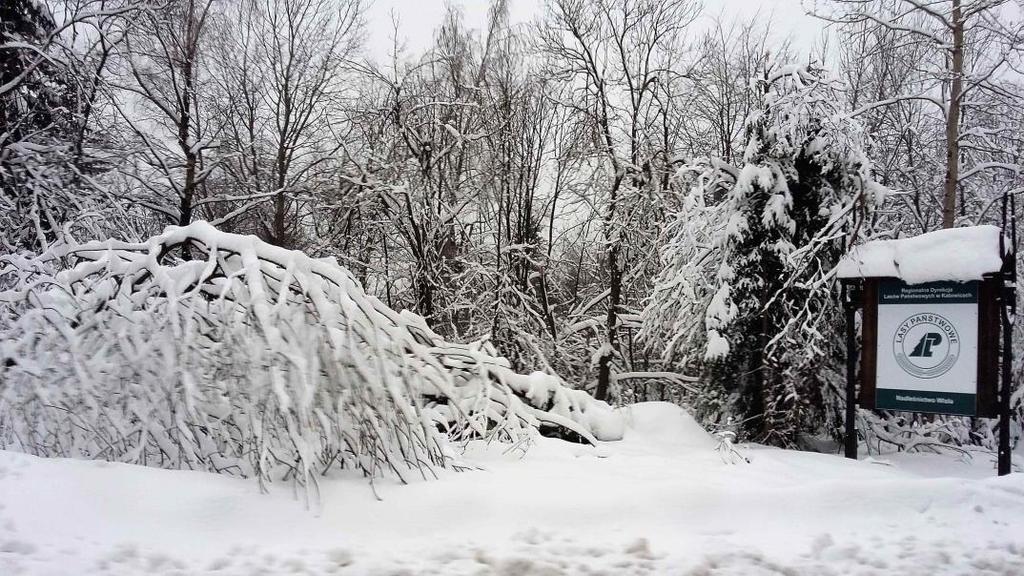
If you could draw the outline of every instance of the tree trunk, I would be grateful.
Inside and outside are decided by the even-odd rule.
[[[273,222],[272,243],[286,248],[285,215],[286,206],[285,201],[284,191],[279,189],[274,199],[274,211]]]
[[[287,151],[284,144],[284,136],[282,135],[281,142],[278,146],[276,165],[277,179],[276,177],[277,192],[274,198],[274,211],[273,218],[272,243],[281,247],[290,248],[287,236],[286,224],[285,220],[287,207],[285,193],[286,174],[288,169],[287,164]]]
[[[606,224],[606,239],[609,243],[608,251],[607,266],[609,277],[609,293],[606,320],[606,345],[599,360],[598,371],[598,382],[595,394],[596,399],[608,401],[611,378],[611,366],[617,342],[618,318],[617,314],[621,299],[622,270],[619,265],[620,241],[621,231],[615,229],[616,224],[617,192],[622,178],[618,176],[614,186],[610,202],[608,220]]]
[[[192,107],[193,103],[192,98],[195,87],[195,76],[194,65],[199,46],[197,23],[193,3],[189,2],[186,26],[186,43],[181,73],[183,84],[180,96],[181,100],[181,108],[178,126],[178,141],[185,159],[185,176],[179,206],[179,226],[186,226],[191,223],[196,183],[197,151],[191,140],[191,131],[193,112]]]
[[[962,85],[964,28],[962,19],[961,0],[952,0],[953,4],[952,18],[953,30],[953,43],[950,93],[945,132],[947,148],[943,203],[943,228],[953,228],[955,219],[957,186],[959,178],[959,142],[958,144]]]

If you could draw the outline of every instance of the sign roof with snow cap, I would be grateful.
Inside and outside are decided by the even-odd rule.
[[[999,272],[1002,267],[1002,261],[1000,240],[1001,231],[997,226],[986,225],[979,226],[944,229],[904,239],[871,241],[853,248],[839,263],[837,268],[838,278],[891,277],[913,284],[945,280],[962,281],[981,280],[985,274]],[[1005,241],[1004,246],[1010,246],[1009,242]]]

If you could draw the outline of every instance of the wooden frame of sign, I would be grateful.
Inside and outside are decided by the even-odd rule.
[[[952,393],[948,395],[955,400],[926,393],[919,394],[903,390],[895,390],[892,382],[885,382],[882,403],[879,399],[878,373],[879,367],[879,300],[881,292],[886,292],[886,299],[899,301],[900,294],[893,294],[893,290],[910,289],[906,292],[926,290],[928,286],[947,285],[951,283],[933,283],[909,286],[894,278],[868,277],[863,279],[862,343],[859,404],[862,408],[900,410],[924,413],[948,414],[983,417],[999,417],[998,397],[1001,323],[1000,314],[1000,294],[1004,281],[997,275],[990,275],[979,281],[958,284],[970,295],[976,295],[977,311],[977,324],[976,377],[973,393]],[[932,377],[925,370],[935,371],[933,367],[918,368],[907,361],[906,354],[897,354],[909,371],[923,370],[906,378],[919,381]],[[927,345],[923,337],[907,339],[907,345],[915,351],[914,343]],[[905,324],[896,327],[896,339],[917,327],[907,329]],[[974,304],[966,298],[958,302],[961,308],[970,308],[967,303]],[[887,335],[894,329],[887,324]],[[942,337],[938,335],[933,339],[941,341]],[[899,403],[895,398],[908,401]],[[922,303],[910,299],[911,303]],[[913,315],[906,320],[912,322]]]

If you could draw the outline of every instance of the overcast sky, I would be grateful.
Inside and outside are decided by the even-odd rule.
[[[367,48],[372,56],[379,58],[388,55],[391,46],[392,28],[391,13],[395,13],[400,21],[399,38],[406,41],[410,54],[420,51],[429,45],[434,30],[439,24],[447,2],[443,0],[370,0],[371,4],[367,12],[368,26]],[[794,47],[804,51],[815,43],[820,36],[822,28],[821,22],[804,14],[800,0],[705,0],[703,18],[707,20],[720,15],[728,19],[737,16],[747,18],[759,12],[766,18],[772,17],[774,33],[781,38],[791,34],[794,41]],[[488,0],[450,0],[452,4],[462,7],[467,22],[472,28],[482,29],[486,22]],[[545,0],[510,0],[511,17],[514,22],[530,21],[539,14]]]

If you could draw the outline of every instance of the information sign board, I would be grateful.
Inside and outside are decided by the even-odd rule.
[[[910,285],[896,279],[883,279],[878,282],[875,407],[879,409],[975,416],[977,409],[979,324],[979,282],[934,282]]]

